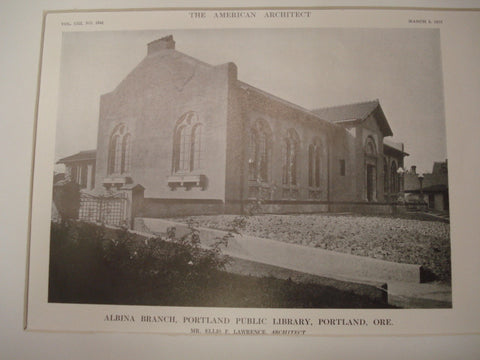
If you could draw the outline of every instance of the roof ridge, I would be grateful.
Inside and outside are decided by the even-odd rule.
[[[373,100],[361,101],[352,103],[348,103],[344,104],[330,106],[317,108],[316,108],[311,111],[324,110],[336,108],[347,106],[362,105],[362,104],[375,103],[379,104],[380,103],[378,98],[377,98]]]
[[[298,110],[309,114],[309,115],[314,117],[320,120],[325,122],[329,126],[335,126],[331,122],[322,118],[317,114],[313,110],[305,108],[302,106],[294,103],[288,100],[284,99],[265,90],[259,88],[244,81],[237,79],[237,86],[245,90],[245,86],[247,89],[249,88],[262,94],[276,101],[278,101]]]

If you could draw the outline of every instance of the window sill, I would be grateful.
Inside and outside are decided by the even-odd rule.
[[[132,180],[130,176],[120,175],[109,175],[108,177],[104,178],[103,182],[102,182],[104,186],[108,188],[113,186],[114,187],[121,187],[127,184],[131,184]]]
[[[183,187],[187,190],[189,190],[193,187],[200,187],[202,191],[206,189],[207,179],[205,175],[179,174],[175,174],[177,175],[172,175],[167,178],[167,183],[172,191],[179,187]]]

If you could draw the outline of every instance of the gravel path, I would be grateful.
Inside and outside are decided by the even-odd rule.
[[[313,215],[260,215],[245,217],[245,228],[239,229],[240,233],[302,245],[403,263],[423,265],[435,275],[436,279],[445,282],[450,282],[451,278],[450,259],[450,229],[448,223],[384,217],[345,215],[334,215],[317,214]],[[232,223],[241,217],[233,215],[217,215],[215,216],[200,216],[190,217],[198,226],[226,230],[232,229]],[[177,218],[176,221],[185,221]]]

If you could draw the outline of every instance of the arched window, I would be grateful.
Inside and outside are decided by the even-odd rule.
[[[180,173],[192,172],[201,168],[203,151],[202,128],[202,123],[199,122],[196,113],[192,112],[188,112],[181,117],[177,123],[174,132],[173,159],[173,172]]]
[[[321,160],[321,149],[320,140],[315,139],[313,143],[309,145],[309,187],[320,187]]]
[[[179,148],[178,166],[175,171],[188,171],[189,169],[187,165],[188,164],[189,156],[188,145],[189,147],[189,129],[185,126],[181,126],[178,130],[179,135],[178,138],[180,139]]]
[[[365,154],[368,156],[376,156],[377,154],[376,145],[374,139],[370,136],[368,137],[367,138],[365,144]]]
[[[115,174],[125,174],[130,172],[131,139],[131,136],[126,129],[125,125],[121,124],[116,126],[112,132],[109,143],[107,171],[108,175]]]
[[[265,132],[261,130],[258,137],[258,155],[259,159],[258,172],[260,179],[265,182],[268,181],[268,145],[267,136]]]
[[[398,185],[397,176],[398,178],[397,169],[397,165],[395,161],[392,161],[391,168],[390,185],[390,189],[392,193],[394,193],[398,191]]]
[[[130,134],[126,134],[123,138],[122,142],[121,161],[121,173],[126,173],[130,172],[130,155],[131,149],[130,151],[131,145],[131,136]]]
[[[196,170],[200,168],[202,151],[202,124],[198,123],[192,129],[191,141],[190,158],[190,170]]]
[[[386,195],[389,191],[389,177],[388,166],[387,159],[384,159],[384,166],[383,170],[384,172],[384,192]]]
[[[108,163],[108,174],[111,174],[115,172],[115,157],[118,140],[118,135],[116,135],[111,137],[109,146]]]
[[[248,172],[249,180],[256,181],[268,182],[269,176],[269,165],[271,149],[271,132],[267,123],[262,120],[257,120],[249,131],[248,158]]]
[[[253,180],[253,181],[257,179],[257,139],[258,137],[257,132],[258,131],[254,128],[250,130],[249,137],[248,150],[249,154],[248,165],[249,180]]]
[[[287,131],[287,135],[284,139],[283,154],[283,172],[282,183],[286,185],[296,185],[297,183],[298,158],[299,144],[299,136],[293,128]]]
[[[364,151],[365,153],[364,171],[365,175],[365,185],[364,192],[366,201],[375,201],[377,197],[377,147],[374,139],[372,136],[368,136],[365,141]]]

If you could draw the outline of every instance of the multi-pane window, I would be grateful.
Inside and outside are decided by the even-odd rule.
[[[267,124],[262,121],[257,121],[251,129],[249,134],[248,155],[248,166],[249,180],[266,182],[268,181],[269,163],[271,148],[270,132]]]
[[[372,137],[368,137],[365,144],[365,154],[368,156],[376,156],[377,152],[375,143]]]
[[[87,184],[88,168],[86,164],[81,164],[83,165],[79,166],[80,173],[80,177],[78,182],[81,188],[86,188]]]
[[[118,135],[115,135],[111,137],[111,138],[109,146],[108,165],[108,174],[110,174],[114,173],[115,169],[115,164],[117,145],[118,139]]]
[[[390,180],[391,192],[393,193],[398,191],[398,186],[397,175],[398,177],[397,170],[397,165],[395,161],[393,161],[391,165],[391,182]]]
[[[283,172],[282,183],[286,185],[296,185],[297,183],[298,154],[299,148],[299,139],[298,135],[295,130],[291,129],[287,132],[287,135],[284,140],[283,153]]]
[[[309,187],[320,187],[321,161],[321,147],[320,142],[317,138],[309,147]]]
[[[248,149],[249,155],[248,164],[249,180],[256,180],[257,176],[257,160],[256,162],[257,156],[257,139],[258,137],[256,129],[251,129],[249,136],[249,142]]]
[[[193,127],[191,141],[190,169],[199,169],[202,159],[201,160],[202,150],[202,143],[201,139],[202,135],[202,124],[197,124]]]
[[[179,173],[191,172],[200,169],[202,164],[202,158],[204,147],[202,136],[202,126],[194,112],[188,112],[181,117],[175,129],[174,139],[173,160],[173,171]]]
[[[121,165],[121,173],[128,173],[130,170],[130,156],[131,150],[130,152],[131,142],[131,138],[130,134],[126,134],[123,138],[122,143]]]
[[[389,179],[388,164],[386,159],[384,159],[384,192],[385,194],[389,192]]]
[[[131,137],[126,128],[124,124],[116,126],[113,131],[110,138],[109,148],[108,155],[108,159],[107,174],[124,174],[130,172],[131,141]]]
[[[176,163],[175,170],[178,172],[185,171],[189,171],[189,146],[190,140],[189,142],[190,135],[188,127],[184,125],[179,127],[177,131],[177,135],[176,137],[178,142],[177,145],[178,148],[176,152]]]
[[[259,159],[259,163],[258,172],[261,180],[263,181],[267,181],[268,179],[268,145],[267,137],[264,131],[260,132],[258,137],[258,141],[259,153],[258,151]]]

